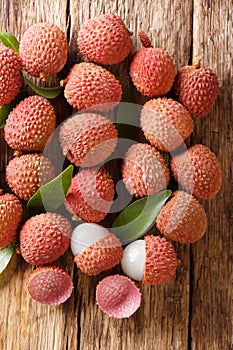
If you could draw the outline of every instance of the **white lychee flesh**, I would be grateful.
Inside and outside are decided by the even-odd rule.
[[[123,252],[123,256],[121,264],[124,273],[133,279],[138,281],[142,281],[144,277],[144,269],[145,261],[146,257],[145,242],[144,240],[136,240],[128,245],[124,250]]]
[[[82,223],[75,228],[72,233],[71,240],[71,250],[74,256],[76,256],[82,252],[87,248],[108,234],[109,232],[107,229],[100,225],[93,223]]]

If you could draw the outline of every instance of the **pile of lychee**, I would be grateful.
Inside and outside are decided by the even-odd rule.
[[[0,194],[0,249],[19,241],[21,256],[31,265],[36,266],[28,282],[28,291],[31,297],[40,303],[53,305],[62,303],[70,297],[73,287],[71,276],[54,262],[65,253],[70,246],[77,266],[83,273],[93,276],[120,264],[125,275],[108,276],[99,283],[96,290],[96,300],[101,309],[111,316],[116,318],[129,317],[138,309],[141,301],[141,293],[133,280],[152,285],[165,283],[175,275],[178,261],[172,241],[189,244],[197,242],[207,230],[207,219],[205,211],[199,200],[213,197],[220,189],[222,181],[222,172],[215,154],[206,145],[196,144],[186,148],[186,141],[193,131],[195,119],[206,116],[214,105],[218,92],[218,80],[216,74],[209,68],[196,65],[181,67],[177,73],[171,56],[164,48],[154,48],[144,31],[139,34],[143,48],[131,55],[133,49],[131,34],[120,17],[112,14],[104,14],[89,20],[80,28],[77,41],[78,48],[84,60],[72,66],[68,74],[60,83],[64,88],[64,95],[70,105],[81,112],[66,119],[59,129],[60,150],[75,167],[76,171],[64,202],[67,216],[56,212],[41,213],[27,218],[23,217],[23,206],[43,184],[47,183],[56,176],[53,161],[43,154],[46,145],[56,128],[56,116],[52,103],[42,96],[34,95],[21,100],[9,113],[4,130],[4,136],[7,143],[15,152],[13,158],[6,167],[5,178],[12,193]],[[135,198],[154,195],[168,187],[172,176],[177,184],[172,196],[163,207],[156,219],[157,235],[147,235],[123,248],[121,243],[112,230],[101,225],[102,221],[109,213],[116,194],[113,178],[103,165],[115,151],[119,142],[117,126],[105,113],[109,111],[115,111],[122,98],[122,84],[104,65],[115,65],[123,61],[129,63],[129,77],[140,94],[150,98],[142,107],[140,115],[140,127],[144,135],[144,142],[136,142],[130,146],[123,157],[121,172],[125,188]],[[66,36],[56,25],[44,22],[35,24],[26,30],[21,39],[18,53],[4,46],[0,46],[0,106],[11,103],[19,93],[23,84],[22,70],[33,77],[44,80],[61,71],[67,62],[68,45]]]

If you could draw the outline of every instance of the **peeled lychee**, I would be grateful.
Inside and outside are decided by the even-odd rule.
[[[142,109],[141,114],[140,123],[145,136],[150,142],[154,146],[163,151],[172,151],[178,147],[189,137],[193,130],[193,121],[191,116],[187,110],[179,103],[170,98],[164,98],[151,99],[147,102],[146,102]]]
[[[6,167],[6,179],[7,183],[14,193],[19,197],[24,200],[29,200],[34,193],[39,189],[39,187],[52,180],[55,176],[54,166],[48,158],[40,154],[26,154],[18,157],[13,158]]]
[[[124,249],[123,254],[123,258],[121,263],[123,271],[130,277],[136,280],[141,281],[145,284],[160,284],[164,283],[168,281],[175,275],[178,262],[174,248],[171,242],[159,236],[147,235],[144,240],[140,240],[132,242]]]
[[[57,305],[62,303],[66,301],[71,295],[73,289],[73,285],[71,277],[67,273],[66,271],[56,266],[44,266],[38,268],[34,270],[29,279],[27,287],[30,297],[41,304],[52,305]]]
[[[148,47],[148,41],[143,36],[143,43],[145,42],[147,46],[145,49],[145,47],[136,52],[130,65],[130,75],[134,84],[137,89],[142,95],[150,97],[150,98],[164,95],[171,89],[175,76],[175,69],[172,58],[164,48],[158,48]]]
[[[222,173],[221,168],[216,156],[208,147],[201,144],[197,144],[190,147],[187,152],[182,153],[175,156],[173,158],[171,161],[171,169],[174,177],[176,181],[180,184],[182,189],[193,194],[196,198],[206,199],[210,198],[217,194],[221,187],[222,183]]]
[[[16,236],[18,227],[20,222],[22,218],[22,206],[19,200],[15,195],[8,193],[2,194],[2,191],[0,191],[0,249],[4,248],[12,242]]]
[[[201,117],[205,116],[209,113],[213,106],[216,100],[218,93],[218,79],[216,74],[209,68],[205,67],[202,67],[198,64],[191,66],[185,66],[179,69],[174,83],[174,91],[177,98],[187,109],[193,117]]]
[[[131,195],[135,195],[137,197],[141,197],[154,194],[166,188],[168,184],[170,179],[168,166],[163,156],[153,146],[146,144],[139,143],[131,146],[125,154],[123,163],[122,168],[122,173],[123,181],[127,189]]]
[[[83,62],[74,65],[71,69],[66,79],[60,83],[65,87],[64,94],[69,104],[79,110],[87,109],[97,111],[108,111],[112,109],[121,101],[122,89],[121,85],[114,75],[104,68],[95,64]]]
[[[72,246],[72,250],[75,254],[74,261],[79,269],[90,276],[93,276],[110,269],[121,262],[123,250],[121,244],[120,240],[112,233],[103,227],[99,225],[92,223],[83,223],[76,227],[72,234],[71,241]]]
[[[107,170],[103,168],[99,169],[91,168],[93,169],[85,169],[80,171],[73,177],[71,185],[66,194],[65,204],[68,210],[80,219],[87,222],[99,222],[105,218],[109,211],[113,201],[114,193],[114,184],[112,179]]]
[[[21,72],[22,68],[21,62],[19,56],[11,49],[0,45],[0,102],[0,106],[11,103],[18,94],[22,85],[22,76]]]
[[[20,41],[19,52],[23,65],[23,69],[34,77],[44,79],[59,72],[64,66],[67,60],[68,50],[68,45],[65,33],[56,25],[46,22],[39,22],[28,28],[24,33]]]
[[[194,196],[188,193],[181,191],[177,191],[173,193],[173,197],[169,200],[161,210],[156,220],[156,225],[160,232],[168,238],[174,241],[182,243],[193,243],[199,240],[203,236],[206,231],[207,227],[207,218],[203,207]]]
[[[107,118],[100,115],[88,113],[78,114],[66,120],[61,127],[59,134],[59,139],[64,155],[73,163],[78,166],[89,167],[94,166],[106,160],[114,150],[117,144],[117,139],[118,133],[114,124]]]
[[[127,318],[137,311],[141,303],[141,295],[140,291],[137,287],[128,277],[119,275],[111,275],[113,276],[108,276],[101,280],[97,286],[96,291],[96,300],[101,310],[108,314],[108,316],[113,317],[118,319],[123,318]]]
[[[112,14],[102,14],[86,21],[81,28],[78,34],[78,45],[79,49],[84,56],[91,61],[101,64],[105,64],[110,65],[118,63],[124,60],[129,54],[132,48],[132,43],[129,32],[125,26],[122,20],[119,16]]]
[[[5,139],[9,146],[15,150],[26,151],[43,151],[44,148],[49,138],[55,129],[56,125],[56,117],[54,109],[48,100],[40,96],[30,96],[19,103],[9,115],[4,130]]]
[[[25,222],[21,229],[20,234],[20,247],[21,253],[24,259],[29,263],[33,265],[39,265],[46,264],[52,262],[56,260],[62,255],[63,255],[68,248],[69,247],[72,230],[71,226],[68,220],[64,217],[56,213],[43,213],[32,217]]]

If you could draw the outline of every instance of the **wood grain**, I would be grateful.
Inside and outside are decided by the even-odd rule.
[[[233,169],[232,98],[232,16],[230,0],[218,0],[214,2],[197,0],[184,2],[180,0],[121,0],[115,1],[61,0],[57,2],[53,0],[40,0],[36,2],[28,0],[12,1],[0,0],[0,30],[11,32],[19,39],[27,27],[39,21],[51,21],[67,32],[70,48],[68,67],[82,58],[78,51],[76,42],[78,30],[84,21],[98,14],[111,12],[120,15],[133,34],[134,50],[141,48],[137,35],[139,30],[145,30],[149,35],[154,45],[166,48],[172,55],[177,68],[196,60],[198,56],[202,56],[202,63],[216,71],[220,80],[220,92],[216,105],[208,116],[200,120],[195,120],[195,132],[192,141],[206,144],[217,154],[223,169],[223,186],[221,191],[214,199],[204,202],[209,220],[208,231],[201,241],[191,246],[175,244],[180,263],[176,277],[164,286],[151,287],[139,285],[142,292],[142,306],[130,319],[118,320],[110,318],[101,311],[95,302],[95,287],[104,276],[114,273],[121,273],[120,267],[93,278],[84,275],[76,269],[73,263],[71,253],[67,252],[57,263],[66,268],[73,278],[74,284],[74,291],[71,298],[63,305],[55,307],[43,306],[31,300],[26,291],[26,284],[32,268],[23,261],[20,256],[14,257],[11,280],[1,288],[0,341],[0,350],[35,350],[71,350],[75,349],[88,350],[129,350],[133,349],[148,350],[179,350],[200,349],[223,350],[233,349],[232,328],[233,315],[231,290],[233,281],[232,260],[233,241],[232,228],[233,221],[232,202],[232,192],[229,187],[233,190],[232,173]],[[5,143],[2,130],[0,136],[0,186],[7,189],[4,176],[5,166],[13,154]],[[58,123],[68,116],[71,112],[64,99],[55,99],[53,103],[58,115]],[[122,64],[108,68],[118,76],[124,87],[128,78],[127,71],[128,59]],[[142,101],[138,96],[138,104]]]
[[[193,272],[192,279],[193,286],[192,291],[192,312],[191,325],[192,349],[198,350],[211,349],[233,349],[233,299],[231,289],[233,285],[233,261],[232,257],[233,239],[232,220],[233,216],[232,205],[232,164],[233,154],[232,147],[233,143],[232,114],[232,80],[233,72],[232,39],[233,26],[232,5],[231,1],[216,1],[212,2],[199,0],[194,2],[193,29],[193,61],[195,62],[198,56],[202,59],[202,64],[211,67],[217,74],[220,82],[219,95],[215,106],[210,114],[196,123],[194,141],[205,144],[215,152],[221,164],[223,171],[223,186],[218,195],[211,200],[205,201],[204,205],[209,219],[208,229],[206,234],[201,241],[192,246],[192,268]]]

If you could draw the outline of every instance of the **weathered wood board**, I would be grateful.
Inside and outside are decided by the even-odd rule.
[[[175,0],[124,0],[66,1],[40,0],[36,2],[28,0],[14,1],[0,0],[0,30],[11,32],[19,39],[27,27],[38,21],[49,21],[56,24],[67,33],[70,41],[70,65],[80,59],[76,45],[77,34],[81,24],[87,19],[102,13],[114,13],[120,15],[133,34],[134,50],[141,47],[136,33],[141,29],[147,32],[152,39],[153,44],[167,49],[173,57],[177,67],[196,61],[201,56],[203,66],[207,65],[217,73],[220,83],[220,90],[216,105],[208,116],[200,120],[195,120],[195,131],[191,142],[207,144],[217,155],[223,170],[223,184],[221,192],[213,199],[203,202],[209,219],[208,230],[205,236],[197,243],[191,246],[175,244],[176,250],[181,262],[175,278],[165,285],[156,287],[140,286],[142,290],[142,307],[129,319],[119,320],[111,319],[101,311],[95,303],[95,286],[107,273],[94,278],[88,277],[77,271],[73,264],[71,254],[67,253],[60,261],[72,276],[74,283],[74,294],[64,305],[53,307],[42,306],[29,298],[26,291],[26,283],[32,268],[23,261],[20,256],[16,256],[17,268],[9,282],[1,288],[0,339],[0,349],[5,350],[17,349],[24,350],[34,349],[45,350],[79,349],[84,350],[137,349],[154,350],[178,350],[199,349],[224,350],[233,349],[233,307],[232,303],[233,269],[233,232],[232,228],[233,220],[232,200],[233,184],[232,174],[233,170],[232,95],[233,62],[232,15],[232,2],[219,0],[214,1],[202,0],[187,1]],[[4,174],[5,167],[12,154],[5,142],[1,131],[0,156],[0,173],[1,187],[6,188]],[[54,100],[59,122],[69,115],[70,109],[64,100],[60,101]],[[127,70],[121,64],[117,73],[122,82],[125,83]],[[119,273],[121,268],[116,268],[114,272]]]

